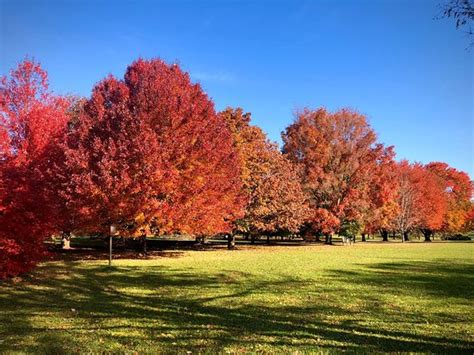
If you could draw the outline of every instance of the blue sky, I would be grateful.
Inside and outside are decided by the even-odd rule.
[[[88,96],[94,84],[109,73],[122,77],[127,65],[138,57],[160,57],[170,62],[179,62],[214,100],[217,110],[229,106],[239,106],[252,113],[253,122],[263,128],[272,140],[281,142],[280,133],[293,119],[293,112],[299,108],[324,106],[332,110],[343,107],[351,107],[367,115],[382,142],[396,147],[398,158],[424,162],[439,160],[466,171],[474,178],[473,117],[473,49],[467,50],[469,40],[462,31],[456,30],[452,20],[435,19],[444,0],[298,1],[100,1],[46,1],[0,0],[0,72],[4,74],[26,55],[35,57],[49,73],[51,86],[56,93],[70,93]]]

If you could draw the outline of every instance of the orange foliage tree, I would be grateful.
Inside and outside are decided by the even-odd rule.
[[[344,224],[351,223],[362,224],[364,213],[370,206],[369,186],[370,182],[370,169],[373,165],[374,158],[373,153],[376,136],[364,116],[356,112],[346,109],[332,113],[322,108],[313,111],[306,109],[297,114],[295,122],[287,128],[283,134],[284,148],[285,155],[302,169],[302,175],[303,185],[312,210],[311,223],[314,232],[326,235],[327,242],[331,243],[331,234],[339,231]]]
[[[471,202],[469,211],[467,214],[465,222],[463,228],[463,230],[468,232],[470,231],[474,231],[474,202]]]
[[[243,192],[247,198],[247,203],[244,217],[236,221],[236,229],[240,232],[249,233],[253,239],[256,234],[270,234],[278,232],[297,232],[307,216],[308,209],[305,203],[305,198],[295,166],[281,154],[277,146],[269,141],[263,131],[259,128],[250,124],[250,113],[244,113],[242,109],[234,109],[228,108],[220,113],[221,118],[226,121],[234,140],[234,144],[239,156],[241,167],[241,175]]]
[[[423,233],[426,242],[431,241],[431,236],[437,231],[441,230],[447,210],[447,202],[445,192],[445,188],[442,179],[424,166],[422,167],[416,166],[416,170],[419,175],[417,187],[419,198],[417,199],[416,212],[418,216],[418,229]]]
[[[441,181],[443,193],[447,204],[447,209],[442,224],[442,230],[447,233],[450,233],[462,231],[468,217],[471,206],[472,186],[469,176],[464,172],[457,170],[442,162],[432,162],[425,167],[438,177]]]
[[[402,241],[408,240],[409,233],[417,229],[423,233],[426,241],[430,241],[433,233],[441,229],[446,211],[446,201],[441,179],[424,166],[418,163],[410,164],[406,161],[401,161],[397,167],[398,191],[398,213],[394,220],[394,229],[402,235]]]
[[[388,241],[388,232],[392,227],[392,222],[398,212],[397,196],[398,192],[397,186],[396,163],[394,159],[395,155],[393,147],[385,147],[381,144],[377,144],[373,150],[374,159],[370,174],[369,197],[370,202],[367,209],[364,214],[362,239],[365,240],[365,235],[380,232],[384,241]]]

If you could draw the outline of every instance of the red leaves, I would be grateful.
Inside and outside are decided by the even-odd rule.
[[[472,188],[468,175],[441,163],[419,164],[395,163],[393,148],[377,144],[375,134],[363,115],[346,109],[331,113],[323,109],[302,111],[283,134],[284,150],[283,155],[261,129],[250,124],[250,116],[239,109],[228,109],[216,115],[212,100],[176,65],[167,65],[162,60],[140,60],[129,66],[123,80],[109,76],[97,84],[88,100],[73,100],[55,96],[48,91],[47,75],[36,63],[27,60],[0,81],[0,279],[29,270],[44,254],[43,241],[54,233],[79,231],[106,232],[112,223],[119,226],[122,235],[181,233],[204,235],[230,231],[233,227],[245,232],[258,233],[296,232],[309,224],[315,233],[330,234],[344,230],[354,233],[361,227],[367,232],[392,229],[402,233],[416,229],[425,231],[427,236],[438,230],[450,232],[473,227]]]
[[[55,220],[55,194],[49,180],[51,163],[54,159],[54,146],[60,138],[68,118],[66,112],[69,100],[54,96],[48,91],[47,76],[37,63],[27,60],[12,71],[9,78],[5,77],[1,78],[0,95],[0,223],[0,278],[13,275],[27,270],[37,262],[44,255],[43,242],[54,230]]]
[[[119,224],[124,235],[142,229],[151,233],[174,233],[211,234],[229,230],[232,221],[240,215],[242,203],[240,184],[240,172],[230,133],[223,120],[216,115],[212,103],[199,86],[191,83],[188,75],[175,66],[169,66],[158,60],[145,61],[139,60],[128,68],[125,81],[109,77],[96,86],[90,100],[73,102],[53,96],[47,91],[46,75],[35,63],[23,62],[10,78],[2,78],[1,96],[0,135],[2,139],[0,154],[0,277],[10,276],[29,269],[43,254],[43,240],[58,231],[106,231],[111,223]]]
[[[91,98],[86,104],[77,129],[70,133],[67,155],[67,164],[72,180],[67,197],[73,205],[80,201],[75,209],[85,211],[80,217],[83,224],[96,229],[101,226],[105,230],[110,223],[122,224],[123,234],[139,229],[152,230],[157,233],[174,233],[209,234],[228,230],[230,223],[239,213],[241,203],[239,170],[230,134],[223,121],[216,115],[212,103],[199,86],[190,82],[189,76],[174,65],[170,66],[159,60],[138,60],[128,68],[123,81],[110,76],[95,87]]]

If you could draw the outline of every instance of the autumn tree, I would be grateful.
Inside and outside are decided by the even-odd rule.
[[[58,145],[68,119],[66,111],[69,106],[69,100],[53,95],[48,89],[47,73],[34,61],[26,60],[12,70],[9,77],[2,77],[0,81],[0,278],[11,276],[27,271],[37,263],[45,254],[43,241],[55,231],[57,212],[57,192],[49,183],[51,161],[55,159],[53,147]]]
[[[304,189],[307,194],[312,212],[311,223],[314,232],[326,235],[327,242],[331,242],[331,235],[339,231],[342,224],[349,222],[356,222],[360,225],[361,220],[370,203],[369,195],[370,169],[373,158],[372,152],[376,138],[375,134],[367,122],[366,117],[350,109],[345,109],[332,113],[323,108],[314,110],[306,109],[298,113],[295,122],[289,126],[283,134],[284,148],[284,153],[292,162],[301,167],[302,171]]]
[[[467,232],[474,231],[474,202],[471,202],[469,211],[468,211],[465,222],[463,228],[463,230]]]
[[[392,222],[398,212],[397,196],[398,192],[397,186],[396,163],[394,159],[395,155],[393,147],[386,147],[381,144],[377,144],[372,151],[373,157],[372,166],[370,175],[369,194],[369,204],[364,213],[362,239],[365,240],[365,235],[380,232],[384,241],[388,241],[388,233],[392,228]]]
[[[305,202],[305,198],[295,166],[281,154],[276,144],[270,142],[263,131],[259,128],[250,124],[251,117],[249,113],[244,113],[242,109],[234,109],[228,108],[219,114],[231,131],[241,166],[242,193],[246,196],[247,202],[244,217],[236,221],[236,230],[245,233],[249,233],[253,239],[255,235],[264,234],[269,235],[278,232],[297,232],[307,216],[308,210]]]
[[[448,164],[440,162],[432,162],[425,167],[440,179],[442,194],[446,201],[447,207],[442,224],[442,229],[444,232],[451,233],[462,231],[471,207],[472,185],[469,177],[466,173],[450,167]]]
[[[393,221],[393,226],[396,231],[400,232],[403,242],[409,231],[416,227],[418,220],[415,208],[418,203],[417,201],[420,197],[416,188],[417,178],[413,166],[407,161],[403,159],[397,166],[398,200],[397,198],[398,208],[398,212]]]
[[[419,196],[417,202],[415,211],[418,217],[417,226],[424,236],[426,242],[430,242],[432,235],[436,232],[441,230],[447,210],[447,202],[444,184],[442,179],[424,166],[420,167],[417,166],[419,176],[416,188]]]
[[[195,235],[206,235],[229,230],[234,219],[241,213],[240,180],[239,166],[231,135],[224,121],[215,112],[213,104],[198,84],[193,84],[188,75],[175,64],[169,65],[158,59],[148,60],[139,59],[129,66],[123,79],[108,77],[96,85],[78,120],[71,122],[65,145],[68,180],[64,182],[62,189],[70,207],[79,212],[82,228],[106,232],[111,224],[117,224],[122,234],[132,234],[139,230],[144,234],[185,233]]]
[[[441,179],[424,166],[418,163],[410,164],[406,161],[401,161],[397,167],[398,193],[398,213],[394,220],[394,229],[400,233],[402,237],[402,241],[408,240],[408,236],[411,231],[419,230],[425,235],[425,241],[429,241],[434,232],[440,230],[446,210],[446,200],[443,192],[443,188]]]
[[[68,118],[61,138],[58,144],[53,145],[49,148],[48,155],[53,158],[48,162],[47,177],[48,187],[56,192],[55,204],[56,206],[54,211],[56,224],[55,228],[57,232],[61,237],[62,249],[70,249],[71,234],[74,232],[79,234],[81,231],[80,209],[78,209],[78,201],[71,200],[70,190],[64,191],[65,186],[70,185],[70,178],[72,175],[68,165],[66,140],[70,132],[74,130],[82,116],[86,99],[79,97],[69,97],[69,105],[66,112]]]

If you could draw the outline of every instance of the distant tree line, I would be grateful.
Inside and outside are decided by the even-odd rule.
[[[216,113],[212,99],[175,64],[169,65],[159,59],[147,60],[139,59],[128,67],[122,80],[109,75],[97,84],[88,99],[53,95],[48,88],[47,73],[36,63],[27,59],[0,81],[0,277],[4,278],[28,271],[45,256],[44,241],[54,235],[62,235],[66,242],[72,233],[108,233],[113,224],[120,235],[146,239],[149,235],[186,234],[201,239],[218,234],[227,234],[230,248],[237,233],[253,240],[262,236],[298,234],[308,240],[324,240],[330,244],[333,235],[353,236],[379,233],[385,241],[394,232],[406,239],[415,231],[422,233],[428,242],[436,232],[453,233],[473,228],[472,185],[468,175],[441,162],[422,164],[395,160],[394,148],[380,144],[364,115],[349,109],[330,112],[323,108],[301,110],[283,133],[283,150],[270,141],[261,129],[251,124],[251,115],[240,108],[229,108]]]

